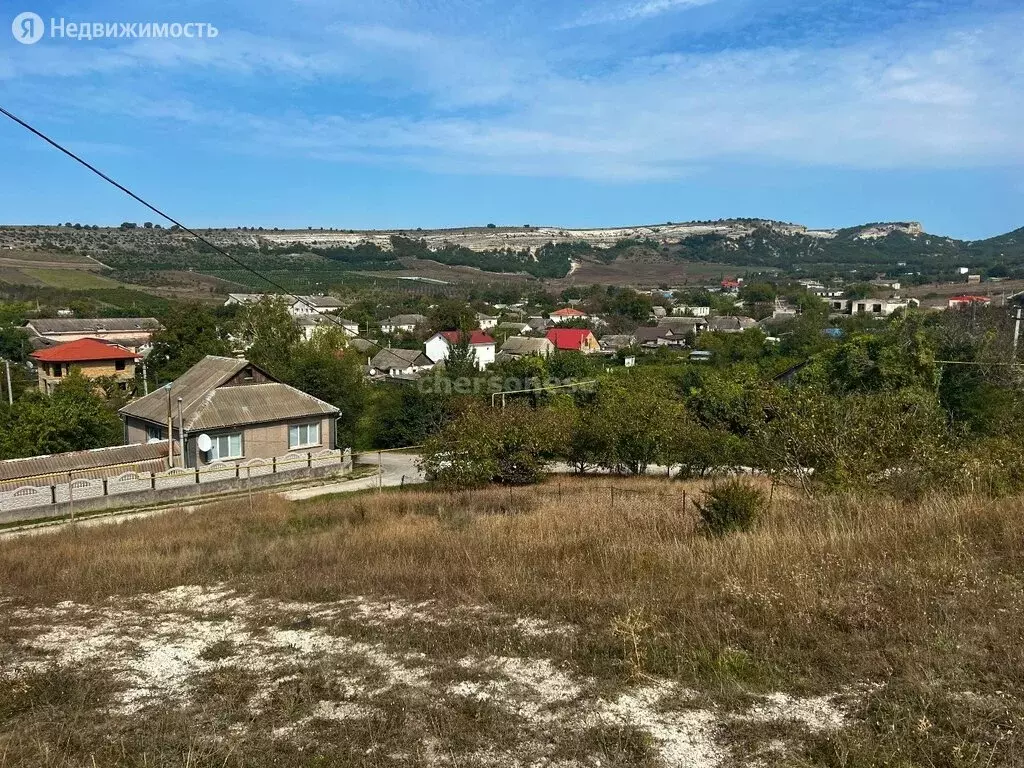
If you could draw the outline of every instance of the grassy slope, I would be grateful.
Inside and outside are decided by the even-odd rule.
[[[116,288],[120,286],[118,282],[91,272],[71,269],[49,269],[33,268],[22,270],[24,273],[50,287],[72,290],[86,290]]]
[[[838,732],[814,733],[783,723],[738,718],[723,724],[718,738],[733,750],[723,763],[741,762],[771,737],[785,739],[788,749],[760,756],[771,765],[1007,765],[1019,763],[1024,679],[1020,500],[932,499],[909,505],[882,499],[830,498],[809,502],[777,492],[773,512],[757,531],[718,541],[699,535],[692,507],[682,510],[681,483],[618,480],[614,504],[606,481],[565,481],[534,490],[496,490],[461,496],[414,492],[332,499],[293,506],[262,496],[252,514],[244,502],[200,515],[162,518],[0,542],[0,595],[28,607],[68,599],[100,605],[110,596],[152,593],[182,584],[224,585],[271,599],[329,601],[360,594],[379,600],[437,600],[441,606],[477,605],[575,627],[577,632],[532,645],[485,621],[429,632],[411,626],[373,638],[385,648],[443,658],[462,653],[540,654],[609,692],[650,677],[678,681],[724,710],[741,708],[756,695],[778,690],[801,695],[842,693],[851,697],[854,719]],[[196,711],[158,707],[144,720],[111,716],[105,709],[111,683],[95,668],[74,668],[0,685],[0,764],[87,765],[91,754],[119,763],[118,745],[101,734],[120,733],[120,749],[135,764],[170,764],[192,744]],[[630,730],[583,731],[549,735],[577,757],[604,755],[604,765],[655,765],[648,737]],[[510,748],[524,736],[486,707],[429,732],[447,742],[459,738]],[[271,764],[264,737],[252,736],[228,744],[206,744],[212,765]],[[205,729],[227,728],[224,712],[253,691],[230,679],[202,698]],[[415,714],[400,697],[386,706],[377,739],[407,749],[401,733],[429,726],[392,718]],[[334,754],[322,742],[303,753],[275,753],[286,762],[304,762],[319,753],[339,764],[400,765],[382,755]],[[0,638],[0,660],[27,630],[13,628]],[[362,637],[374,630],[357,622],[342,631]],[[78,736],[68,739],[65,719],[74,717]],[[137,751],[148,748],[155,762],[144,763]],[[297,689],[298,700],[325,694]]]

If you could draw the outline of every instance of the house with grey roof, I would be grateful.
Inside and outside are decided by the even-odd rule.
[[[635,335],[631,334],[609,334],[602,337],[599,341],[601,349],[607,352],[614,352],[632,347],[637,344],[637,339]]]
[[[675,336],[685,336],[689,334],[696,334],[708,327],[708,320],[702,317],[676,316],[668,316],[670,317],[659,318],[657,322],[657,327],[670,330]]]
[[[683,335],[676,335],[671,328],[665,327],[639,327],[634,333],[637,343],[645,347],[654,347],[674,345],[678,345],[682,339]]]
[[[244,359],[207,356],[173,382],[121,408],[119,413],[124,424],[125,443],[145,443],[170,438],[176,442],[184,442],[187,467],[201,466],[214,462],[235,462],[257,458],[270,459],[295,451],[327,450],[335,447],[337,418],[340,412],[337,407],[281,382],[259,367]]]
[[[432,368],[434,364],[423,351],[416,349],[387,348],[379,351],[369,362],[369,373],[371,377],[382,376],[410,376]]]
[[[313,313],[315,314],[298,315],[294,317],[294,322],[299,328],[305,340],[310,340],[319,328],[327,329],[336,328],[342,330],[347,336],[352,337],[358,335],[358,324],[353,321],[338,317]]]
[[[743,331],[756,326],[757,322],[753,318],[742,316],[716,316],[708,318],[708,325],[707,330],[715,332],[726,333],[739,333]]]
[[[427,324],[427,317],[420,314],[401,314],[383,320],[380,324],[380,329],[383,334],[392,334],[398,332],[412,333],[418,328]]]
[[[267,299],[279,299],[284,301],[290,314],[298,317],[337,312],[344,308],[344,303],[335,297],[326,295],[307,295],[299,296],[276,294],[229,293],[224,306],[238,305],[242,306],[254,304]]]
[[[89,338],[120,345],[144,355],[150,350],[152,335],[163,328],[158,320],[151,317],[138,317],[136,318],[80,318],[32,319],[24,324],[24,328],[30,335],[30,340],[34,349],[43,349],[51,346]]]
[[[510,336],[504,343],[496,358],[496,362],[508,361],[530,356],[547,357],[555,351],[553,343],[548,338],[537,338],[518,336]]]
[[[532,330],[530,324],[512,321],[499,322],[495,328],[495,333],[506,336],[515,334],[522,335],[529,333]]]

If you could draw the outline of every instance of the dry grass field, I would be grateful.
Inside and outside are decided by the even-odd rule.
[[[267,496],[197,512],[0,540],[0,766],[696,766],[989,766],[1021,764],[1024,603],[1021,499],[931,498],[908,504],[882,498],[829,497],[810,501],[776,488],[771,510],[753,531],[715,539],[702,534],[692,502],[700,485],[661,479],[554,480],[539,488],[496,489],[453,495],[425,490],[339,497],[292,504]]]

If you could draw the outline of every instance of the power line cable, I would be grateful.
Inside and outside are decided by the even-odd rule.
[[[344,324],[332,315],[321,313],[311,302],[287,289],[281,284],[234,256],[152,204],[93,165],[10,111],[0,105],[0,113],[7,117],[121,191],[164,219],[170,222],[214,251],[225,257],[238,266],[258,277],[287,296],[306,306],[316,314],[326,318],[344,330]],[[371,340],[356,335],[352,337],[374,344]]]

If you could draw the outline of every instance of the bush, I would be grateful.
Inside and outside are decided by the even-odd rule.
[[[752,528],[766,507],[765,495],[763,491],[746,482],[736,479],[718,483],[703,493],[703,499],[696,503],[705,530],[713,535],[721,536],[734,531],[746,531]]]

